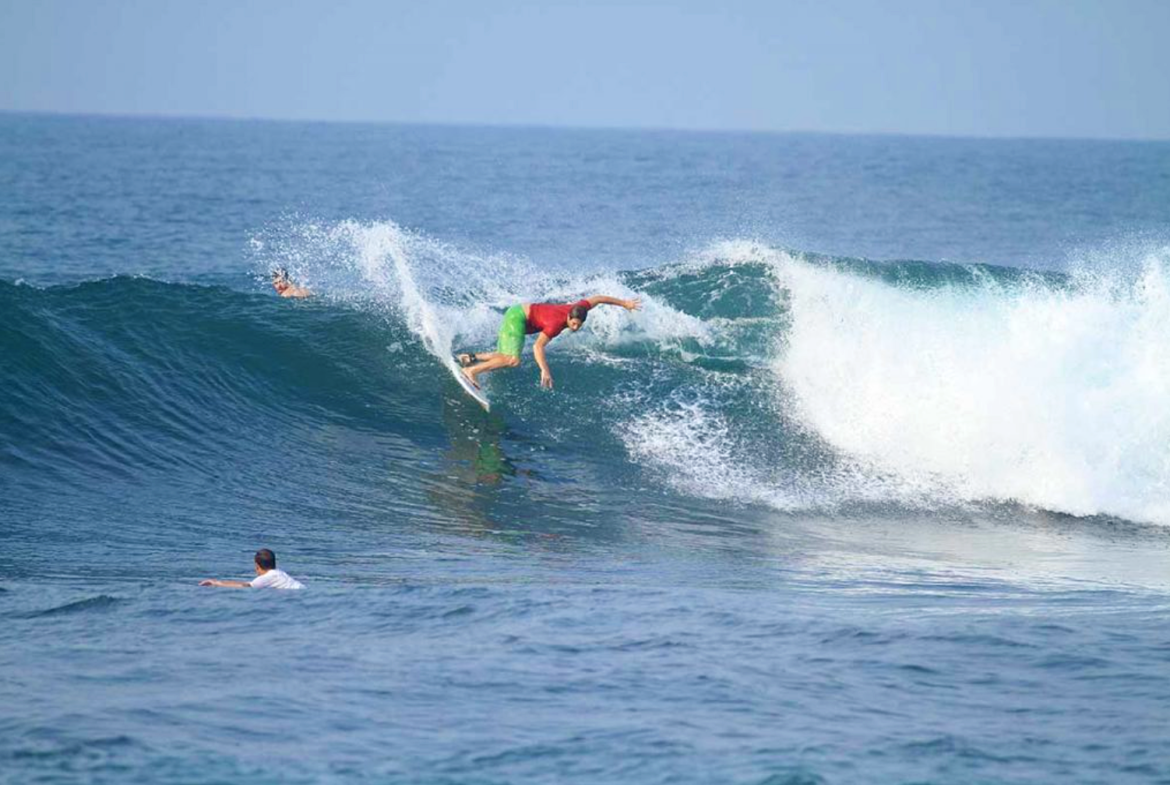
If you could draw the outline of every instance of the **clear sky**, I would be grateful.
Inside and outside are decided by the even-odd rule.
[[[1170,139],[1170,0],[748,0],[651,2],[480,0],[311,0],[0,0],[0,110],[417,122],[915,133],[954,135],[1144,138]]]

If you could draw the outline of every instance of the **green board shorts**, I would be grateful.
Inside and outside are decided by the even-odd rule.
[[[503,354],[519,358],[522,352],[526,336],[526,318],[523,306],[518,304],[508,308],[505,313],[498,333],[497,352]]]

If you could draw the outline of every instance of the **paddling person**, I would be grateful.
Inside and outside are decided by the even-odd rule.
[[[563,304],[531,303],[513,305],[505,312],[498,336],[496,351],[460,354],[457,358],[464,374],[473,386],[479,387],[477,377],[481,374],[503,368],[514,368],[520,365],[526,334],[540,333],[534,344],[533,354],[541,373],[540,380],[541,386],[548,389],[553,388],[553,380],[545,355],[545,346],[566,328],[574,332],[578,331],[584,323],[590,309],[598,305],[616,305],[631,311],[641,308],[641,300],[637,298],[626,300],[601,295],[597,295],[574,303]]]
[[[305,287],[298,286],[291,282],[287,270],[283,268],[278,268],[272,271],[274,289],[280,297],[293,298],[305,298],[312,295],[311,290]]]
[[[209,586],[238,588],[304,589],[304,585],[281,570],[276,568],[276,556],[271,550],[265,548],[257,551],[254,558],[256,578],[249,582],[232,580],[208,579],[200,582],[199,586]]]

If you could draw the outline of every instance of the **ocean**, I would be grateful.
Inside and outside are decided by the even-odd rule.
[[[1170,143],[343,124],[0,114],[0,782],[301,783],[1170,783]],[[555,390],[541,390],[529,347],[521,367],[489,377],[490,414],[466,397],[440,361],[451,352],[491,348],[503,309],[517,302],[573,300],[595,294],[642,298],[640,312],[602,306],[548,347]],[[308,588],[297,592],[200,588],[201,578],[248,579],[260,547]],[[315,294],[304,301],[277,298],[268,277],[279,266]]]

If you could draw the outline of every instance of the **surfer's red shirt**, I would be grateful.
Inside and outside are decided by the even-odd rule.
[[[561,304],[531,304],[526,323],[526,332],[530,334],[542,331],[550,339],[557,337],[566,327],[566,321],[571,310],[577,306],[581,306],[588,310],[592,307],[588,301],[583,299],[575,303]]]

